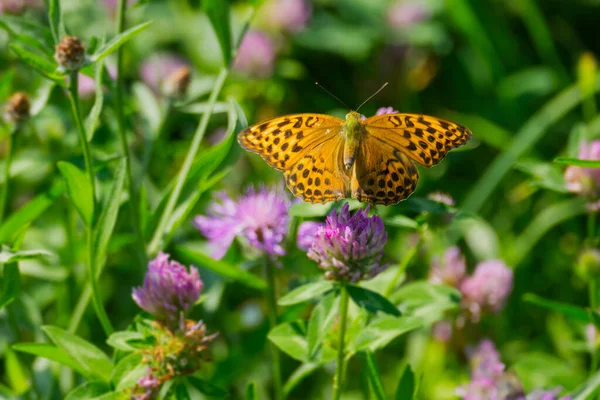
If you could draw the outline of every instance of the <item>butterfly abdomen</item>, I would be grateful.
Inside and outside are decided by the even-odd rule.
[[[361,121],[361,115],[355,111],[351,111],[347,114],[343,129],[343,133],[345,137],[344,152],[344,156],[343,160],[345,169],[350,171],[356,160],[357,155],[360,142],[366,133],[366,131]]]

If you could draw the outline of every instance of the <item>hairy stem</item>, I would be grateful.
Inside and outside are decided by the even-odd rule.
[[[7,141],[7,153],[5,162],[4,175],[4,183],[2,186],[0,194],[0,223],[3,221],[6,210],[9,189],[10,177],[10,170],[14,154],[15,140],[15,135],[17,135],[19,130],[17,124],[14,131],[9,134]]]
[[[73,115],[79,135],[86,168],[92,190],[92,196],[93,208],[96,209],[95,179],[95,175],[90,144],[87,140],[85,130],[81,116],[78,91],[78,71],[71,72],[69,87],[69,98],[71,103]],[[104,308],[98,292],[94,252],[94,221],[86,227],[87,244],[86,264],[87,262],[89,280],[92,291],[92,298],[96,314],[107,336],[113,332],[113,328]]]
[[[269,328],[272,329],[277,325],[277,310],[276,297],[277,289],[274,271],[273,268],[273,263],[266,259],[265,264],[265,273],[268,285],[267,290],[268,315],[269,323]],[[280,353],[277,347],[272,343],[270,344],[271,350],[272,372],[273,377],[274,399],[279,400],[283,399],[282,390],[280,359]]]
[[[344,282],[343,284],[342,282],[340,290],[341,299],[340,300],[340,327],[338,345],[338,350],[336,372],[333,383],[333,393],[332,400],[340,400],[344,380],[345,352],[345,338],[346,330],[349,299],[348,291]]]

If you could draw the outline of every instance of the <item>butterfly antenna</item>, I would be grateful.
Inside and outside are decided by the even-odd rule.
[[[350,109],[343,101],[333,94],[328,90],[317,82],[314,83],[318,86],[331,96],[338,101],[343,105],[349,110]]]
[[[363,102],[356,110],[357,111],[366,103],[374,97],[385,88],[388,84],[388,82],[385,82],[377,91]]]

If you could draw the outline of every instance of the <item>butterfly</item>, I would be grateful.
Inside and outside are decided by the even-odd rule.
[[[312,203],[324,203],[352,197],[364,202],[376,204],[391,205],[409,197],[415,189],[418,181],[418,172],[414,162],[429,168],[440,162],[450,150],[466,143],[471,135],[469,129],[458,124],[431,116],[404,113],[379,115],[364,119],[358,112],[350,111],[344,120],[329,115],[308,113],[283,116],[270,119],[249,127],[239,133],[238,140],[243,149],[259,154],[270,166],[283,171],[286,184],[294,195]]]

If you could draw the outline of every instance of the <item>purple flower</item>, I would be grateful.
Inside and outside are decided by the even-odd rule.
[[[43,0],[0,0],[0,15],[5,14],[19,15],[23,13],[28,9],[38,9],[43,7]]]
[[[274,67],[276,55],[275,46],[273,42],[265,33],[258,31],[250,31],[245,34],[237,53],[233,65],[234,69],[243,74],[255,78],[267,78],[272,75]]]
[[[334,209],[327,218],[325,225],[318,229],[314,240],[307,254],[309,258],[317,262],[320,268],[325,269],[325,279],[349,281],[353,283],[365,279],[370,279],[386,268],[380,264],[387,237],[383,222],[378,216],[368,217],[369,207],[359,210],[352,216],[349,211],[349,204],[345,203],[338,214]]]
[[[388,12],[388,24],[394,28],[407,28],[415,24],[430,18],[431,14],[431,10],[421,1],[404,1],[392,5]]]
[[[460,248],[455,246],[456,247],[451,247],[446,250],[442,261],[440,261],[439,257],[432,260],[429,280],[434,283],[443,283],[456,288],[465,277],[466,273],[466,261],[460,250]]]
[[[308,221],[300,224],[297,235],[297,247],[304,251],[308,251],[312,246],[312,244],[316,237],[319,228],[324,227],[326,223],[310,221]]]
[[[573,399],[569,396],[558,397],[558,396],[562,389],[561,388],[557,388],[553,390],[548,390],[548,391],[540,389],[536,389],[527,395],[526,400],[569,400]]]
[[[465,400],[485,400],[489,399],[500,400],[498,382],[504,374],[505,366],[501,361],[500,356],[493,342],[487,339],[480,342],[480,343],[474,351],[467,351],[471,366],[471,382],[458,390],[458,394]]]
[[[598,193],[600,188],[600,168],[585,168],[577,166],[570,166],[565,170],[564,177],[567,189],[574,193],[589,197],[598,197]],[[590,160],[600,160],[600,140],[596,140],[589,143],[589,144],[584,141],[580,142],[580,148],[578,156],[579,159]]]
[[[249,189],[246,194],[236,202],[227,196],[223,191],[215,195],[216,199],[209,207],[207,216],[199,215],[194,218],[194,224],[209,241],[213,250],[213,256],[218,259],[222,258],[236,237],[242,237],[252,246],[262,252],[272,256],[283,256],[286,252],[281,245],[287,233],[288,227],[290,202],[281,190],[269,190],[263,188],[259,190]]]
[[[400,112],[390,107],[381,107],[376,111],[375,116],[378,116],[388,114],[394,114]],[[363,120],[363,121],[368,118],[367,117],[363,115],[361,115],[361,120]]]
[[[161,93],[163,88],[163,81],[169,76],[179,69],[188,65],[188,63],[181,57],[173,54],[165,53],[159,53],[151,56],[143,62],[139,70],[142,81],[156,93]]]
[[[399,112],[400,111],[396,110],[392,107],[382,107],[377,110],[375,115],[378,116],[388,114],[395,114]]]
[[[512,291],[513,279],[513,272],[501,260],[491,260],[482,262],[477,265],[473,275],[467,278],[461,283],[459,288],[463,296],[463,302],[471,318],[474,322],[478,321],[483,310],[484,311],[499,312],[503,307],[507,298]]]
[[[268,27],[276,30],[280,30],[288,32],[299,32],[305,29],[312,12],[312,8],[309,2],[305,0],[268,0],[263,6],[260,12],[263,20]]]
[[[152,314],[159,319],[173,323],[179,321],[182,313],[184,313],[198,300],[203,284],[196,269],[191,267],[189,274],[184,266],[175,261],[169,261],[169,255],[161,252],[149,263],[143,286],[133,289],[132,297],[139,307]]]

